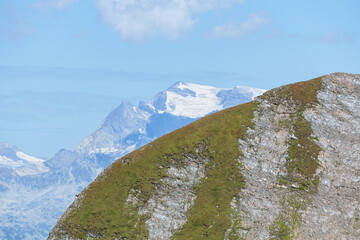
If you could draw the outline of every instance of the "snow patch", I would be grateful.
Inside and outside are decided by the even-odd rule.
[[[24,160],[35,164],[37,163],[41,163],[45,162],[45,160],[34,157],[26,154],[22,152],[16,152],[16,156],[19,157],[19,158]]]
[[[194,84],[187,84],[179,83],[178,88],[182,90],[188,89],[196,93],[196,97],[190,96],[185,97],[171,91],[167,91],[166,108],[167,112],[176,116],[181,116],[193,118],[197,118],[202,117],[211,112],[220,110],[224,107],[220,104],[220,99],[216,95],[220,89],[213,87],[209,86],[205,86]]]
[[[13,168],[22,166],[23,165],[19,162],[17,162],[5,156],[0,156],[0,165],[5,165]]]
[[[26,161],[25,162],[24,166],[16,169],[16,173],[20,176],[32,175],[46,172],[50,171],[50,169],[44,165],[45,160],[34,157],[18,151],[17,153],[16,151],[16,156],[22,160]]]
[[[42,172],[37,169],[31,168],[18,168],[20,169],[16,169],[15,172],[18,175],[22,177],[22,176],[35,175],[40,173]],[[47,172],[46,170],[45,172]]]
[[[50,171],[50,169],[44,165],[45,160],[34,157],[21,152],[16,152],[17,159],[11,159],[5,156],[0,156],[0,165],[4,165],[9,168],[13,169],[17,175],[22,176],[33,175]]]
[[[96,154],[98,153],[105,154],[109,154],[119,152],[119,149],[118,149],[114,147],[104,147],[100,148],[96,148],[88,153],[92,154]]]
[[[182,82],[179,82],[178,86],[177,84],[177,88],[178,88],[182,90],[184,90],[184,88],[188,88],[187,85]]]
[[[236,88],[240,90],[242,90],[246,92],[250,92],[252,95],[252,100],[254,100],[254,98],[263,94],[263,93],[267,91],[268,90],[255,88],[244,86],[237,86]]]

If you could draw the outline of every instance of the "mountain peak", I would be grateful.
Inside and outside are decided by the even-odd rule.
[[[177,82],[168,89],[157,94],[153,99],[149,101],[148,106],[155,111],[159,113],[165,112],[176,116],[180,116],[192,118],[197,118],[213,112],[251,100],[255,97],[262,94],[266,90],[252,88],[240,87],[232,89],[225,89],[191,83]],[[228,97],[228,95],[231,95],[231,103],[223,99],[224,97]]]
[[[181,89],[181,86],[186,85],[186,83],[181,81],[179,81],[173,84],[173,85],[168,88],[172,89],[170,88],[176,88],[174,87],[179,88],[180,87]]]
[[[2,167],[3,168],[11,169],[13,173],[19,176],[35,175],[49,171],[49,168],[44,165],[45,160],[27,154],[21,151],[15,146],[11,144],[7,143],[0,143],[0,171]]]
[[[126,108],[130,108],[134,106],[130,101],[122,101],[122,103],[120,105],[121,107]]]
[[[187,118],[194,120],[210,113],[232,106],[252,100],[256,96],[262,94],[265,90],[244,87],[240,90],[233,89],[233,91],[226,89],[222,89],[210,86],[181,82],[177,82],[167,89],[159,93],[147,103],[140,101],[138,108],[130,102],[124,101],[106,117],[97,130],[92,134],[84,139],[76,148],[76,152],[101,153],[123,153],[128,147],[133,148],[134,141],[127,138],[130,135],[136,136],[144,139],[149,139],[146,130],[149,125],[154,126],[151,122],[151,118],[158,114],[168,114],[172,117],[185,118],[179,121],[175,121],[177,125],[181,122],[188,123]]]
[[[253,101],[212,114],[162,137],[114,162],[90,185],[78,197],[59,220],[50,234],[49,239],[85,238],[89,236],[96,238],[157,239],[203,239],[205,235],[217,239],[358,239],[360,227],[359,179],[360,151],[359,137],[360,133],[360,76],[336,73],[308,81],[291,84],[271,90]]]

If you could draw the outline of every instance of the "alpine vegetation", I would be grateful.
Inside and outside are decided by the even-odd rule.
[[[78,196],[57,222],[48,239],[278,239],[360,239],[360,233],[360,140],[360,75],[335,73],[311,80],[288,85],[271,90],[249,102],[212,114],[168,134],[120,158],[109,166],[87,187]]]

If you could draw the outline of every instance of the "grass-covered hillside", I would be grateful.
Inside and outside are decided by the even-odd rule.
[[[92,183],[82,192],[58,222],[50,235],[50,239],[61,239],[69,236],[75,239],[146,239],[161,235],[160,230],[169,231],[172,239],[238,239],[231,229],[236,228],[231,206],[234,198],[248,187],[243,174],[244,168],[242,164],[243,154],[238,140],[246,141],[248,129],[254,128],[254,111],[262,111],[258,101],[266,101],[281,104],[285,101],[292,101],[297,108],[290,121],[284,121],[283,127],[293,130],[294,137],[290,139],[286,163],[287,172],[278,181],[285,187],[294,184],[300,185],[298,191],[316,192],[319,179],[315,175],[318,164],[319,146],[313,142],[315,138],[310,123],[303,117],[303,111],[317,103],[316,95],[321,86],[322,78],[289,85],[269,91],[257,100],[215,113],[164,136],[114,162]],[[180,201],[188,201],[181,216],[171,217],[171,204],[177,204],[176,198],[166,201],[166,196],[177,196]],[[172,171],[187,172],[192,170],[197,171],[194,175],[197,180],[189,180],[181,174],[177,177]],[[162,212],[170,226],[156,226],[158,217],[153,214]],[[190,195],[183,191],[184,196],[175,189],[185,186]],[[175,224],[171,225],[171,218],[177,219]],[[271,228],[276,232],[277,226]],[[280,238],[282,233],[278,228]],[[237,221],[241,222],[240,216]]]

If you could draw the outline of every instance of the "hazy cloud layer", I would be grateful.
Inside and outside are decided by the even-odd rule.
[[[0,38],[3,38],[11,40],[20,40],[24,38],[28,37],[35,33],[35,27],[30,23],[29,18],[33,13],[34,9],[38,11],[48,14],[50,13],[46,12],[50,9],[53,11],[58,10],[63,10],[67,8],[78,0],[40,0],[33,3],[29,3],[29,5],[25,7],[19,7],[11,1],[6,0],[4,1],[0,1]]]
[[[135,42],[140,42],[152,36],[159,35],[172,39],[176,39],[189,30],[197,23],[196,14],[214,9],[229,7],[236,3],[242,2],[242,0],[161,0],[98,0],[98,7],[100,12],[101,20],[110,26],[114,30],[118,32],[123,40]]]
[[[40,0],[36,2],[33,5],[34,8],[42,10],[41,9],[51,8],[60,9],[60,10],[65,9],[71,5],[78,0]]]
[[[314,37],[313,40],[322,43],[339,43],[350,42],[354,41],[354,35],[345,32],[339,31],[333,31],[331,32],[327,32]]]
[[[228,39],[234,39],[242,37],[247,35],[254,34],[260,31],[263,26],[269,24],[270,22],[270,18],[262,14],[251,14],[249,18],[245,21],[239,24],[237,24],[233,22],[231,22],[221,25],[214,26],[214,27],[210,32],[206,34],[206,37],[216,39],[221,39],[219,38]]]
[[[14,5],[10,2],[7,1],[0,3],[0,38],[10,39],[11,40],[19,40],[26,37],[30,36],[34,33],[34,29],[28,21],[26,15],[22,9],[16,9]]]
[[[5,119],[9,121],[23,122],[24,121],[36,121],[65,116],[79,116],[92,115],[98,112],[103,112],[104,116],[111,110],[121,103],[122,98],[118,97],[103,96],[85,93],[75,92],[61,92],[63,91],[51,92],[21,91],[19,92],[7,95],[0,95],[0,114],[2,116],[2,121]]]
[[[331,31],[315,34],[317,35],[313,35],[298,33],[290,33],[278,28],[279,29],[275,29],[270,37],[280,38],[284,38],[298,40],[306,42],[324,43],[329,44],[340,44],[348,42],[353,42],[355,39],[355,35],[352,34],[347,32],[341,31]]]

